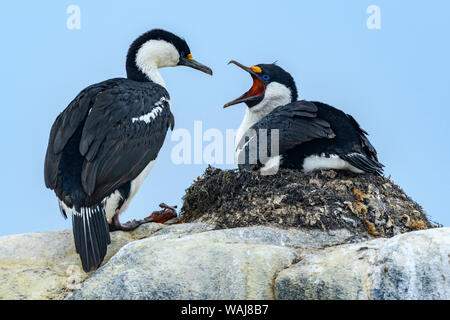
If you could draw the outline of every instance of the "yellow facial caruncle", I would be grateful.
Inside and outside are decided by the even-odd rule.
[[[262,69],[260,67],[256,66],[251,66],[250,69],[256,73],[262,73]]]
[[[187,59],[192,60],[193,60],[193,58],[192,54],[188,54],[187,57]]]

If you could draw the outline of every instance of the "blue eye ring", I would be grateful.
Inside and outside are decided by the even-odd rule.
[[[263,80],[268,81],[270,78],[270,76],[268,75],[263,75],[262,78]]]
[[[183,50],[180,55],[181,57],[185,57],[185,53]]]

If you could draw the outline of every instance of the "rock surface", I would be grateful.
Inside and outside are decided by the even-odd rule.
[[[9,299],[62,299],[81,282],[90,275],[83,272],[78,255],[75,251],[71,229],[63,231],[41,232],[0,237],[0,300]],[[119,249],[129,242],[144,238],[165,227],[159,224],[145,224],[135,231],[127,233],[123,232],[115,232],[111,234],[111,243],[108,247],[107,254],[103,263],[107,262]]]
[[[343,245],[326,249],[305,255],[297,264],[280,272],[275,282],[275,295],[277,299],[383,299],[450,299],[450,228],[443,228],[404,234],[388,239],[379,239],[355,244]]]
[[[185,215],[174,224],[147,224],[130,233],[114,232],[103,267],[86,275],[81,269],[79,258],[74,249],[71,231],[46,232],[0,237],[0,299],[353,299],[450,299],[450,228],[439,228],[428,220],[421,208],[387,178],[330,171],[306,174],[295,171],[283,170],[274,176],[263,176],[250,172],[222,171],[209,168],[203,177],[187,190],[183,208]]]
[[[438,226],[430,222],[420,206],[412,200],[397,186],[390,179],[371,175],[360,175],[344,171],[323,171],[304,173],[294,170],[280,170],[276,175],[262,176],[258,172],[222,170],[209,167],[202,178],[198,179],[186,192],[182,209],[184,216],[182,222],[204,222],[216,225],[220,228],[244,227],[254,225],[266,225],[287,228],[292,227],[325,230],[346,229],[355,234],[389,237],[406,232],[431,228]]]
[[[327,231],[300,229],[285,229],[263,226],[217,230],[214,225],[202,223],[188,223],[168,226],[155,224],[144,225],[132,233],[112,233],[112,242],[104,265],[95,272],[88,274],[81,272],[78,257],[74,251],[70,231],[48,232],[0,237],[0,299],[249,299],[450,299],[450,268],[448,259],[450,254],[450,228],[433,229],[408,233],[389,238],[360,237],[345,229]]]
[[[185,224],[165,228],[149,238],[131,243],[122,248],[108,263],[83,283],[81,289],[75,292],[71,299],[274,299],[273,284],[276,274],[288,266],[298,258],[299,249],[316,249],[347,242],[354,236],[346,230],[331,231],[327,233],[314,231],[288,230],[265,227],[236,228],[203,232],[195,234],[181,233],[178,228],[183,227],[187,230],[197,229],[201,231],[207,229]]]

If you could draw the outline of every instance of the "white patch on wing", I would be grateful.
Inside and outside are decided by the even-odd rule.
[[[132,122],[142,121],[148,124],[149,123],[150,123],[152,119],[155,119],[158,114],[162,111],[162,108],[160,107],[155,107],[151,112],[137,118],[132,118]]]
[[[323,154],[321,155],[313,155],[305,158],[303,162],[303,170],[307,172],[323,169],[347,170],[357,173],[363,173],[363,171],[355,167],[346,161],[342,159],[337,155],[331,155],[328,157]]]
[[[165,97],[161,97],[158,102],[155,103],[155,108],[153,108],[150,112],[139,117],[135,117],[131,119],[131,122],[136,123],[134,122],[141,121],[142,121],[148,124],[159,115],[162,111],[164,106],[164,102],[168,101]]]
[[[132,123],[134,123],[138,121],[142,121],[148,124],[159,115],[162,111],[164,106],[164,102],[168,101],[165,97],[161,97],[159,101],[154,104],[155,108],[154,108],[148,113],[139,117],[133,117],[132,119]]]

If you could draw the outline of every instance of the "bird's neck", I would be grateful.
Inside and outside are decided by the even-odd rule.
[[[142,82],[146,82],[151,81],[160,85],[166,88],[165,83],[159,71],[159,66],[157,57],[153,57],[151,56],[146,59],[144,63],[137,64],[136,58],[135,58],[130,53],[127,58],[126,68],[127,74],[127,78],[136,81]]]
[[[255,117],[260,117],[260,119],[270,113],[275,109],[280,106],[288,104],[294,101],[291,89],[290,89],[284,85],[274,82],[267,86],[265,91],[263,100],[258,104],[248,109],[253,115]]]
[[[152,63],[146,64],[145,68],[142,69],[144,70],[141,70],[151,81],[160,85],[165,88],[166,88],[166,85],[164,80],[161,75],[157,66],[156,62],[154,63]]]
[[[146,81],[150,80],[166,88],[165,83],[158,70],[160,68],[177,66],[179,61],[180,56],[174,45],[166,41],[153,39],[146,42],[139,47],[136,51],[133,45],[130,49],[127,58],[127,75],[130,68],[131,72],[131,76],[136,76],[138,81]]]
[[[252,107],[246,109],[246,113],[239,129],[238,129],[236,142],[238,143],[250,127],[251,127],[278,107],[288,104],[293,102],[292,93],[290,89],[283,85],[276,83],[271,83],[266,87],[264,99],[258,104]]]
[[[246,133],[248,129],[261,120],[264,116],[264,114],[257,112],[252,112],[248,107],[245,114],[245,115],[239,128],[237,131],[236,136],[236,143],[239,143],[242,138]]]

